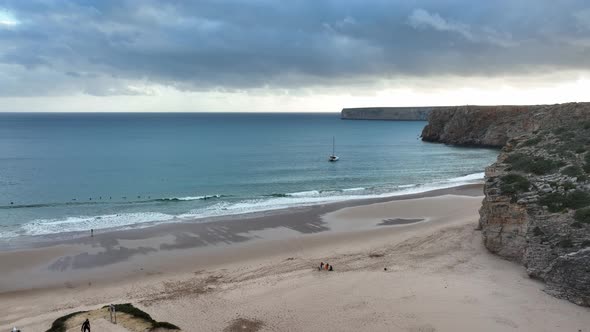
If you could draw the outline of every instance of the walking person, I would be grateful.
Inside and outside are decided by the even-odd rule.
[[[88,319],[86,319],[83,323],[81,327],[81,331],[84,332],[91,332],[90,323]]]

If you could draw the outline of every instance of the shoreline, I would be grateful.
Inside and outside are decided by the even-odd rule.
[[[271,209],[250,212],[213,216],[190,218],[176,218],[165,221],[148,222],[124,226],[94,229],[95,234],[104,234],[120,232],[135,231],[140,231],[156,227],[189,223],[201,223],[224,222],[235,220],[253,219],[288,214],[301,210],[310,209],[314,210],[318,207],[326,207],[327,210],[344,206],[361,204],[370,204],[374,202],[381,202],[400,199],[408,199],[414,197],[437,195],[448,190],[467,188],[474,188],[481,184],[479,181],[471,183],[454,185],[447,187],[430,189],[413,193],[404,193],[400,194],[394,193],[389,194],[378,197],[358,198],[350,198],[332,201],[316,203],[306,203],[283,208]],[[12,238],[5,238],[4,243],[0,243],[0,253],[4,252],[51,246],[57,243],[71,242],[88,236],[89,231],[69,231],[57,233],[34,235],[24,235]]]
[[[145,228],[113,231],[104,233],[95,232],[94,237],[86,236],[66,239],[59,237],[37,242],[32,245],[10,250],[0,251],[0,264],[3,268],[3,277],[0,281],[0,293],[35,288],[57,287],[85,282],[100,282],[121,280],[151,269],[172,268],[179,270],[179,264],[166,264],[167,259],[207,265],[216,260],[220,263],[235,262],[244,248],[253,247],[256,252],[256,244],[265,242],[277,244],[283,241],[306,238],[313,239],[318,236],[329,238],[336,233],[348,233],[354,236],[363,232],[412,226],[412,224],[393,226],[375,225],[369,228],[343,227],[327,222],[324,217],[339,210],[369,205],[452,195],[471,197],[482,197],[482,184],[472,184],[407,195],[346,201],[277,210],[265,214],[237,215],[200,222],[185,222],[161,224]],[[21,279],[22,273],[33,274],[33,277]],[[154,264],[153,260],[163,259],[161,263]],[[414,225],[428,223],[422,220]],[[229,251],[238,256],[228,255]],[[282,251],[279,245],[275,250]]]
[[[476,230],[481,199],[481,184],[379,201],[347,203],[293,210],[282,214],[227,221],[221,227],[218,221],[196,232],[195,225],[164,225],[158,230],[99,235],[80,243],[0,253],[1,265],[12,261],[0,282],[0,329],[9,329],[15,326],[28,331],[43,331],[58,317],[75,311],[96,309],[110,303],[131,303],[150,314],[155,320],[168,321],[186,330],[220,331],[228,328],[237,320],[261,321],[260,331],[292,330],[301,331],[340,330],[458,331],[463,330],[502,331],[512,328],[527,331],[585,330],[590,324],[590,310],[556,298],[542,292],[543,285],[527,276],[522,267],[491,254],[483,246],[480,232]],[[334,272],[316,271],[320,260],[334,266]],[[123,331],[117,326],[97,322],[103,331]],[[130,251],[141,248],[158,248],[158,250],[126,256]],[[64,270],[48,269],[58,256]],[[221,242],[194,246],[208,236]],[[164,251],[161,245],[188,245]],[[45,282],[45,287],[29,287],[37,281]],[[79,263],[93,263],[73,268],[79,254]],[[111,262],[112,257],[120,257],[121,261]]]
[[[105,215],[89,216],[85,215],[57,218],[58,223],[66,226],[62,229],[57,229],[34,230],[34,221],[26,222],[14,227],[26,228],[30,225],[27,235],[15,230],[9,230],[1,236],[0,252],[12,249],[19,249],[36,246],[34,243],[66,240],[86,236],[90,229],[101,233],[148,228],[160,225],[189,222],[209,222],[221,220],[250,218],[254,216],[262,216],[285,212],[293,209],[357,201],[366,201],[418,194],[480,183],[483,178],[483,173],[473,173],[466,175],[429,183],[400,186],[394,191],[376,194],[360,195],[353,194],[341,196],[305,196],[299,197],[297,194],[318,192],[314,190],[307,192],[285,194],[287,198],[291,198],[297,200],[292,202],[275,202],[269,205],[256,206],[256,199],[247,199],[230,204],[238,204],[243,203],[250,206],[244,211],[236,211],[231,208],[222,212],[218,211],[210,215],[191,215],[192,211],[178,215],[169,214],[167,219],[158,219],[149,221],[131,222],[125,221],[121,224],[111,221],[104,224],[102,218],[108,216],[107,220],[115,215]],[[186,198],[196,198],[194,197],[182,197],[180,198],[163,198],[150,200],[145,202],[170,201],[182,202]],[[141,218],[141,213],[156,214],[167,213],[156,211],[131,212],[139,216],[130,216],[131,219]],[[50,225],[54,224],[54,219],[36,219],[46,222]],[[272,201],[272,196],[263,196],[268,202]],[[107,204],[109,203],[96,201],[88,204]],[[76,226],[79,222],[87,224],[81,228]],[[55,204],[40,204],[40,206],[50,206]],[[225,197],[222,195],[212,195],[218,198]],[[80,221],[69,222],[70,218]],[[40,223],[41,229],[45,226],[45,223]],[[121,213],[122,218],[127,213]],[[73,223],[74,227],[66,225]],[[302,197],[308,199],[300,201]],[[100,224],[95,223],[100,219]],[[82,205],[89,203],[85,201]],[[117,219],[120,214],[116,214]]]

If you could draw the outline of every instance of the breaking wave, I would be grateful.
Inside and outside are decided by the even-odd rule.
[[[160,202],[183,202],[200,201],[200,207],[191,208],[186,212],[178,214],[153,211],[106,214],[95,216],[74,216],[58,219],[39,219],[13,227],[6,227],[0,228],[0,238],[8,238],[25,235],[31,236],[52,234],[66,232],[85,232],[91,229],[98,230],[102,229],[148,227],[154,224],[192,220],[200,218],[225,216],[268,211],[300,206],[307,206],[348,200],[387,197],[419,193],[479,182],[483,179],[485,173],[475,173],[463,176],[426,184],[415,184],[401,185],[379,188],[374,187],[368,188],[360,187],[331,190],[314,190],[286,193],[275,193],[249,199],[239,199],[235,197],[220,195],[175,197],[125,202],[117,202],[126,204],[135,203]],[[70,202],[58,204],[36,204],[22,205],[18,207],[47,207],[63,205],[102,204],[108,204],[109,202]],[[156,210],[158,206],[151,206]],[[206,202],[210,199],[212,203]]]

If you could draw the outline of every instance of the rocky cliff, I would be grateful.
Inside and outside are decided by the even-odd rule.
[[[529,275],[545,282],[547,292],[581,305],[590,306],[590,103],[572,103],[546,106],[460,107],[434,111],[430,114],[429,123],[423,133],[423,140],[454,144],[493,146],[504,146],[497,161],[486,169],[484,191],[485,196],[480,212],[480,225],[485,246],[492,252],[524,265]]]
[[[341,118],[347,120],[381,120],[404,121],[414,121],[418,120],[423,121],[427,120],[428,114],[436,107],[369,107],[367,108],[344,108],[341,113]]]
[[[459,145],[466,145],[500,147],[504,146],[510,138],[532,133],[541,129],[556,128],[568,123],[570,114],[575,117],[583,117],[588,111],[590,107],[588,103],[567,103],[569,104],[524,106],[462,106],[437,108],[430,113],[428,119],[429,123],[423,130],[422,135],[423,141],[438,142]]]

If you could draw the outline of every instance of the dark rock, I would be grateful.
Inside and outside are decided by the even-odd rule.
[[[529,275],[545,282],[548,293],[581,305],[590,306],[590,245],[590,222],[586,222],[584,211],[590,207],[590,184],[588,180],[590,167],[590,103],[571,103],[562,105],[481,107],[477,106],[452,107],[434,110],[430,113],[428,126],[423,129],[423,140],[450,144],[503,147],[496,163],[486,168],[484,188],[485,197],[481,208],[479,225],[486,248],[496,254],[524,265]],[[517,178],[526,178],[530,186],[516,186],[505,181]]]
[[[425,141],[459,145],[469,145],[493,147],[504,147],[507,151],[513,148],[512,144],[507,144],[509,139],[534,133],[543,129],[557,128],[580,119],[587,119],[590,103],[567,103],[569,104],[524,106],[463,106],[434,108],[428,117],[429,124],[423,129],[422,138]]]
[[[341,111],[341,118],[348,120],[381,120],[404,121],[423,121],[427,120],[428,114],[434,109],[439,107],[368,107],[366,108],[346,108]]]

